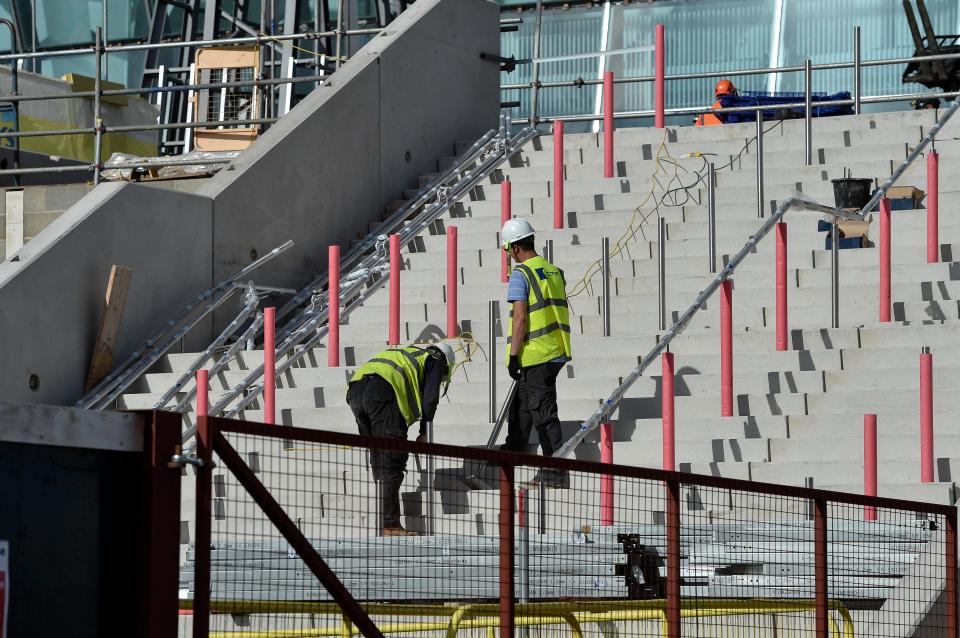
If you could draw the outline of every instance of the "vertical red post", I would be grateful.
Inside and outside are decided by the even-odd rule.
[[[815,636],[821,637],[828,635],[829,612],[828,587],[828,528],[827,501],[822,498],[815,498],[814,503],[814,549],[815,571]]]
[[[501,221],[500,219],[501,228],[512,216],[512,192],[511,183],[508,179],[501,182]],[[507,251],[501,250],[501,279],[502,283],[507,283],[509,274],[509,256]]]
[[[201,369],[196,371],[196,417],[208,416],[208,398],[209,394],[208,375],[208,370]]]
[[[210,582],[211,560],[210,552],[211,538],[212,457],[212,441],[210,424],[207,417],[199,417],[197,420],[196,445],[196,456],[203,463],[196,468],[195,503],[195,527],[194,540],[196,549],[194,564],[194,587],[192,635],[199,638],[208,636],[210,615]]]
[[[603,105],[604,139],[604,178],[614,178],[614,107],[614,79],[613,72],[605,71],[603,77]]]
[[[515,615],[515,548],[514,513],[514,466],[503,463],[500,467],[499,496],[500,505],[499,518],[499,602],[500,636],[513,637],[515,633],[514,621]]]
[[[868,496],[877,497],[877,414],[864,414],[863,450],[864,476],[864,494]],[[864,520],[871,521],[877,520],[876,506],[865,506],[864,511]]]
[[[663,470],[675,471],[675,400],[674,377],[674,357],[673,353],[666,352],[661,355],[662,367],[662,436]]]
[[[920,354],[920,428],[921,482],[929,483],[934,481],[934,445],[933,386],[933,357],[931,353],[925,352]]]
[[[263,392],[264,400],[264,423],[275,424],[275,391],[276,387],[275,368],[275,307],[268,307],[263,309],[264,317],[264,388]]]
[[[884,322],[891,322],[891,240],[890,201],[886,197],[880,200],[880,237],[879,254],[880,262],[879,321]]]
[[[556,120],[553,124],[554,162],[553,185],[554,220],[554,229],[562,229],[564,226],[564,183],[565,177],[564,160],[564,124],[562,120]]]
[[[720,296],[721,368],[721,417],[733,416],[733,355],[732,332],[732,291],[733,281],[728,279],[721,283]]]
[[[340,245],[331,245],[328,249],[328,367],[340,367],[339,358],[340,302]]]
[[[958,636],[958,603],[957,599],[958,587],[957,527],[957,513],[954,507],[945,516],[946,527],[945,550],[945,565],[946,579],[944,592],[946,625],[946,636],[953,638]]]
[[[939,198],[939,154],[932,150],[927,157],[927,263],[937,263],[939,258],[938,220]]]
[[[788,350],[788,304],[787,297],[788,293],[787,276],[788,271],[787,242],[787,223],[781,222],[776,225],[776,351],[784,351]]]
[[[389,316],[388,345],[399,345],[400,341],[400,245],[399,236],[395,234],[390,236],[389,243],[390,276],[389,285]]]
[[[679,480],[675,479],[666,482],[666,505],[667,559],[666,608],[667,638],[681,638],[681,551],[680,536],[681,526],[680,503],[680,485]]]
[[[600,493],[601,525],[609,526],[614,524],[614,479],[612,475],[605,474],[601,476]],[[613,464],[613,451],[612,428],[611,423],[603,423],[600,427],[600,447],[601,463],[608,464]]]
[[[655,128],[665,128],[665,27],[661,24],[656,25],[655,42]]]
[[[457,230],[456,226],[450,226],[447,230],[447,338],[454,338],[459,334],[458,325],[458,283]]]

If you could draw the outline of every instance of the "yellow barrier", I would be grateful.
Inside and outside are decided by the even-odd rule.
[[[574,638],[583,638],[582,625],[618,621],[660,621],[662,637],[667,635],[666,599],[655,599],[642,601],[593,601],[526,603],[516,604],[515,621],[518,626],[568,625]],[[485,629],[489,638],[493,638],[499,623],[499,605],[490,603],[452,605],[371,603],[362,606],[370,616],[397,616],[450,617],[446,620],[387,623],[379,626],[383,634],[445,631],[447,638],[455,638],[461,629]],[[211,638],[314,638],[328,637],[351,638],[357,632],[336,603],[285,601],[237,601],[211,600],[212,613],[310,614],[339,616],[341,621],[338,627],[304,629],[210,632]],[[815,611],[815,601],[784,599],[687,599],[681,602],[681,618],[691,618],[808,613]],[[842,632],[832,615],[828,617],[830,635],[839,638],[855,638],[854,625],[849,611],[840,601],[830,600],[827,605],[842,619]],[[192,609],[191,601],[181,601],[181,609]]]

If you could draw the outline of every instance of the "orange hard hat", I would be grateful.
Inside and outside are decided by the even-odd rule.
[[[727,95],[735,93],[737,89],[731,81],[725,79],[718,81],[715,87],[715,96]]]

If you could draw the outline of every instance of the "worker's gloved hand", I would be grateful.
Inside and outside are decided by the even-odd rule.
[[[416,442],[420,443],[424,443],[428,442],[426,433],[422,433],[417,436],[416,441]]]
[[[515,380],[519,381],[521,377],[521,371],[520,360],[518,355],[510,355],[508,365],[508,372],[511,378]]]

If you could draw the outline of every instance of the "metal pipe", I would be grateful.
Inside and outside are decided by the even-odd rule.
[[[426,476],[424,477],[425,495],[425,530],[427,535],[432,535],[436,533],[435,528],[435,492],[434,488],[435,456],[429,453],[426,458]],[[426,421],[426,434],[428,443],[434,444],[434,430],[432,421]]]
[[[95,31],[95,60],[94,115],[95,122],[94,156],[93,160],[94,168],[94,185],[99,184],[101,179],[102,159],[103,126],[102,113],[102,60],[103,56],[102,37],[102,27],[97,27]]]
[[[343,8],[344,4],[343,0],[338,0],[337,21],[335,51],[336,58],[335,63],[335,69],[339,69],[341,65],[342,54],[343,20]]]
[[[340,329],[340,245],[329,245],[328,250],[328,275],[329,279],[328,292],[328,367],[340,367],[340,341],[339,337]]]
[[[602,312],[603,336],[607,337],[611,336],[611,312],[610,289],[610,241],[609,237],[602,237],[602,256],[601,260],[603,273],[602,288]]]
[[[960,95],[960,91],[932,94],[926,93],[914,93],[867,97],[860,100],[865,104],[898,102],[929,98],[952,99]],[[713,109],[706,107],[693,107],[670,109],[666,110],[666,115],[671,116],[697,115],[705,113],[748,113],[770,108],[759,106],[747,106],[743,107],[730,107]],[[564,121],[568,122],[587,121],[594,121],[602,117],[595,114],[564,116],[541,116],[540,121],[546,122]],[[651,118],[656,114],[652,110],[622,112],[613,114],[614,119],[634,119]],[[815,108],[833,106],[853,106],[853,98],[846,100],[839,100],[816,102],[812,102],[811,106]],[[777,109],[802,109],[806,106],[805,101],[787,104],[777,105]],[[528,124],[528,120],[520,118],[513,121],[517,124]]]
[[[495,423],[497,419],[497,397],[496,384],[497,376],[496,372],[497,364],[497,348],[496,325],[498,318],[498,302],[494,300],[488,301],[488,319],[489,323],[488,336],[488,377],[489,423]]]
[[[879,291],[879,322],[891,322],[891,207],[889,198],[880,199],[879,224],[879,278],[880,282]]]
[[[658,326],[661,331],[665,330],[667,325],[666,294],[665,250],[666,233],[665,224],[665,219],[659,216],[658,221],[658,299],[659,319]]]
[[[714,162],[708,163],[707,182],[708,208],[708,267],[711,274],[716,273],[716,188],[715,180],[716,178]]]
[[[805,72],[805,65],[780,67],[763,67],[725,71],[666,75],[664,79],[668,81],[746,76]],[[960,58],[960,53],[950,53],[915,57],[895,58],[867,61],[861,61],[860,67],[872,67],[892,65],[897,66],[914,62],[923,62],[954,59]],[[539,88],[581,87],[601,84],[603,80],[578,77],[572,80],[541,82]],[[854,61],[811,65],[812,71],[837,70],[849,69],[855,66]],[[652,83],[656,81],[656,76],[634,76],[614,79],[616,84]],[[530,83],[514,83],[500,86],[502,90],[527,90],[531,88]],[[667,108],[666,113],[671,113]]]
[[[756,119],[757,127],[757,186],[758,208],[758,218],[762,219],[765,215],[765,190],[764,167],[764,119],[763,110],[758,110]]]
[[[276,405],[275,400],[276,378],[276,358],[275,323],[276,307],[265,307],[263,311],[264,333],[263,351],[264,361],[264,374],[265,380],[263,396],[263,422],[271,425],[276,423]]]
[[[540,73],[539,64],[534,60],[532,67],[532,72],[530,112],[530,120],[535,127],[538,122],[538,89]],[[541,47],[542,2],[542,0],[537,0],[536,9],[536,17],[534,30],[533,54],[535,59],[540,57]]]
[[[734,409],[733,400],[733,366],[732,297],[733,283],[732,279],[727,279],[722,282],[720,289],[720,349],[721,377],[720,381],[721,401],[721,416],[726,417],[733,416]]]
[[[927,156],[927,263],[939,263],[939,154],[932,150]]]
[[[929,347],[923,347],[920,356],[920,428],[921,483],[930,483],[934,481],[934,416],[933,407],[934,403],[933,356],[930,351]]]
[[[808,58],[805,62],[805,71],[804,75],[805,81],[805,106],[804,110],[805,118],[805,164],[808,166],[812,165],[812,76],[811,63]]]
[[[832,328],[839,328],[839,245],[838,219],[834,217],[831,227],[831,315],[832,319],[831,324]]]
[[[519,573],[519,588],[518,597],[520,603],[530,603],[530,559],[529,530],[527,522],[527,489],[519,489],[518,494],[518,509],[519,519],[517,565]],[[529,635],[527,627],[516,627],[516,635],[520,638],[525,638]]]
[[[853,85],[854,111],[856,115],[861,114],[861,37],[860,26],[854,26],[854,57],[853,68],[854,72]]]
[[[18,102],[13,98],[18,98],[18,66],[16,61],[12,61],[10,72],[11,72],[11,94],[8,96],[4,96],[4,101],[12,101],[14,121],[14,130],[19,132],[19,107]],[[0,18],[0,23],[6,25],[10,32],[12,51],[18,51],[19,47],[16,28],[12,21],[4,18]],[[19,138],[14,138],[14,170],[19,169],[21,156]],[[19,186],[19,178],[14,176],[14,185]]]
[[[877,497],[877,414],[864,414],[863,439],[864,481],[864,494],[868,496]],[[864,506],[864,520],[873,521],[877,519],[876,506]]]

